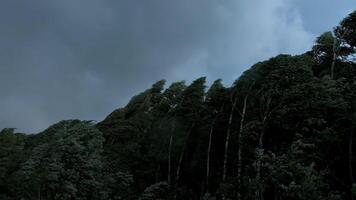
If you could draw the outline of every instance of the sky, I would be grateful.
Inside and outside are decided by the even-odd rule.
[[[49,125],[64,119],[101,120],[113,110],[126,104],[132,96],[147,88],[157,80],[165,79],[169,82],[184,80],[188,83],[198,77],[207,76],[209,82],[221,77],[227,87],[253,64],[279,54],[298,54],[309,50],[317,36],[337,25],[341,19],[356,8],[356,0],[131,0],[62,0],[58,1],[38,0],[2,0],[0,8],[0,129],[7,127],[16,128],[21,132],[35,133],[45,129]]]

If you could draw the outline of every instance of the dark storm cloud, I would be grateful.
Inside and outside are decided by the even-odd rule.
[[[223,78],[228,85],[244,70],[255,62],[280,53],[299,53],[309,48],[313,40],[312,34],[305,31],[299,11],[291,0],[226,0],[222,1],[212,0],[140,0],[64,0],[56,1],[34,0],[30,1],[10,0],[2,0],[0,10],[0,90],[1,94],[0,105],[0,127],[16,127],[23,131],[33,132],[41,130],[50,124],[62,119],[75,118],[100,120],[116,107],[124,105],[132,95],[147,87],[156,80],[165,78],[171,81],[184,79],[189,81],[203,75],[207,75],[210,81],[216,78]]]
[[[336,25],[345,17],[354,10],[356,9],[356,0],[340,0],[342,1],[334,0],[314,0],[310,1],[304,0],[293,0],[293,5],[297,7],[300,12],[303,21],[305,21],[305,29],[314,33],[318,33],[319,34],[326,31],[330,30]]]

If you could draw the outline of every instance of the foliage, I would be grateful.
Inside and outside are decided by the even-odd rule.
[[[166,89],[164,80],[157,81],[148,89],[133,97],[126,106],[115,110],[102,121],[96,124],[90,121],[69,120],[58,122],[40,133],[31,135],[17,133],[15,129],[3,129],[0,133],[0,199],[11,200],[23,199],[70,200],[74,199],[105,200],[164,200],[173,199],[178,200],[219,199],[244,200],[280,199],[297,200],[351,200],[356,198],[355,164],[356,136],[356,65],[354,61],[356,42],[355,11],[348,16],[331,32],[327,32],[318,37],[311,51],[300,55],[280,55],[254,65],[237,79],[232,86],[227,88],[217,79],[206,91],[206,77],[198,78],[187,86],[184,81],[171,83]]]

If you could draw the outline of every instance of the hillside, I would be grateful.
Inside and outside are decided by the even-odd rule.
[[[356,11],[347,16],[332,32],[327,32],[318,37],[312,49],[300,56],[280,55],[254,65],[237,79],[231,87],[225,87],[218,79],[208,88],[205,83],[205,77],[198,78],[189,85],[182,81],[165,86],[165,80],[158,81],[148,89],[133,97],[125,107],[116,109],[101,122],[66,120],[53,125],[40,133],[32,135],[17,133],[15,129],[3,129],[0,133],[0,199],[42,199],[46,200],[99,199],[181,200],[212,199],[251,199],[323,200],[356,199],[356,138],[355,134],[356,116]]]

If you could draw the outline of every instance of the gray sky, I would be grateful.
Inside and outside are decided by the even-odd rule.
[[[164,78],[169,81],[190,80],[201,76],[207,76],[209,81],[220,78],[228,85],[254,63],[281,53],[297,54],[310,49],[316,36],[321,33],[329,30],[356,7],[356,0],[130,0],[62,0],[58,1],[38,0],[2,0],[0,6],[0,129],[6,127],[14,127],[27,132],[37,132],[60,120],[73,118],[101,120],[115,108],[125,105],[131,96],[148,87],[157,80]]]

